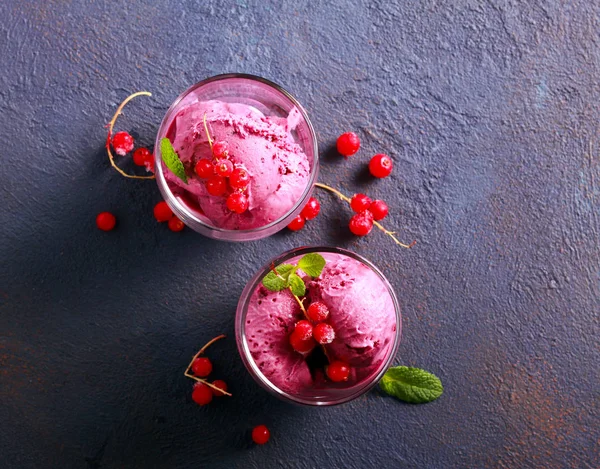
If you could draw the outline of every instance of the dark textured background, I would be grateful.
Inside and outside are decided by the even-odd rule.
[[[413,468],[599,468],[600,156],[599,127],[600,70],[599,1],[337,1],[165,1],[3,1],[0,6],[0,183],[0,465],[4,468],[172,468],[176,467]],[[351,193],[361,190],[387,199],[393,210],[386,224],[417,246],[409,251],[397,247],[379,231],[361,240],[347,234],[348,209],[324,192],[316,192],[323,205],[322,214],[298,234],[283,232],[263,241],[234,245],[208,240],[190,230],[175,234],[153,220],[152,207],[161,198],[154,181],[127,181],[110,168],[103,147],[106,123],[123,97],[139,89],[151,90],[153,97],[134,100],[118,124],[150,145],[166,108],[180,92],[200,79],[223,72],[251,72],[281,83],[305,105],[318,132],[322,164],[321,180]],[[235,303],[248,277],[273,254],[304,244],[340,245],[366,256],[387,272],[404,308],[404,335],[396,362],[425,368],[442,377],[446,391],[437,402],[421,406],[405,405],[375,392],[346,405],[328,409],[295,407],[271,398],[251,380],[237,354],[233,332]],[[190,400],[191,381],[181,375],[190,357],[207,339],[224,331],[230,337],[211,351],[218,377],[226,378],[235,396],[201,409]],[[338,134],[351,129],[362,135],[362,151],[347,162],[330,150]],[[396,163],[392,177],[377,182],[364,175],[369,156],[389,151]],[[262,448],[249,445],[249,428],[264,421],[272,430],[272,441]],[[95,215],[104,210],[114,211],[119,221],[114,233],[95,229]]]

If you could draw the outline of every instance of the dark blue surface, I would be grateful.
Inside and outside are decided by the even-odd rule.
[[[0,6],[0,122],[2,207],[0,211],[0,455],[3,468],[240,467],[432,468],[493,467],[599,468],[600,204],[599,134],[600,70],[599,2],[513,1],[310,2],[245,1],[95,2],[5,0]],[[110,169],[104,150],[105,125],[124,96],[143,88],[154,94],[133,102],[119,122],[120,129],[135,131],[141,143],[150,145],[165,110],[180,92],[202,78],[224,72],[251,72],[282,84],[305,105],[318,132],[323,164],[320,180],[350,193],[361,191],[386,198],[393,209],[386,224],[416,246],[407,252],[378,232],[358,241],[347,233],[348,209],[326,193],[318,192],[323,213],[298,234],[283,232],[264,241],[233,245],[208,240],[188,230],[176,235],[154,221],[151,208],[160,198],[155,182],[126,180]],[[326,409],[298,408],[275,400],[255,384],[240,363],[232,333],[235,303],[248,277],[272,255],[303,244],[339,245],[360,252],[384,270],[397,290],[404,311],[404,335],[396,362],[428,369],[441,377],[447,391],[437,402],[422,406],[405,405],[374,392],[347,405]],[[235,397],[200,409],[190,401],[191,382],[181,375],[191,355],[209,338],[224,331],[230,337],[211,351],[219,377],[226,378]],[[375,182],[363,174],[369,156],[388,151],[397,165],[391,178]],[[357,130],[364,140],[361,152],[346,162],[330,150],[337,134]],[[270,426],[273,440],[263,448],[249,445],[249,429],[260,422]],[[116,231],[102,234],[93,225],[97,212],[112,210],[120,220]]]

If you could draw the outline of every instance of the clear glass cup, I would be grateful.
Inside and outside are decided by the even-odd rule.
[[[255,273],[246,285],[239,300],[236,313],[235,328],[237,346],[242,359],[248,371],[259,385],[280,399],[290,402],[307,405],[322,406],[334,405],[344,403],[363,395],[376,385],[390,366],[396,354],[401,339],[401,312],[399,304],[393,289],[387,279],[372,263],[355,253],[344,249],[332,247],[302,247],[285,252],[271,260]],[[388,345],[385,357],[381,362],[367,377],[356,383],[345,387],[332,384],[330,388],[321,388],[308,391],[304,390],[298,393],[286,392],[275,385],[263,374],[252,355],[246,331],[248,309],[253,294],[260,285],[263,278],[273,267],[312,252],[336,254],[349,257],[358,261],[375,273],[379,278],[390,296],[395,310],[395,330],[393,338]]]
[[[249,241],[263,238],[271,235],[287,226],[300,212],[310,197],[317,179],[319,166],[316,134],[306,112],[297,100],[288,92],[276,84],[260,77],[244,74],[225,74],[209,78],[194,85],[180,95],[169,108],[162,121],[156,137],[154,152],[157,184],[164,199],[174,212],[187,226],[200,233],[211,238],[229,241]],[[195,204],[189,202],[184,196],[175,194],[166,180],[161,161],[160,142],[167,134],[175,117],[184,108],[195,102],[217,100],[229,103],[239,103],[254,107],[267,116],[286,117],[296,108],[300,114],[300,121],[292,133],[295,141],[302,149],[310,164],[310,175],[304,192],[288,212],[278,219],[266,225],[252,229],[242,230],[223,229],[214,225]]]

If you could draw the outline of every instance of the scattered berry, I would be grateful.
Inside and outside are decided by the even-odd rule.
[[[364,236],[370,233],[372,229],[373,225],[373,215],[369,211],[365,211],[355,215],[350,219],[349,226],[350,231],[354,234],[358,236]]]
[[[289,342],[292,347],[296,352],[304,354],[308,353],[313,350],[313,348],[317,345],[315,341],[311,338],[307,340],[302,340],[299,334],[293,332],[290,336]]]
[[[245,194],[236,192],[231,194],[230,194],[226,201],[226,205],[228,209],[238,214],[245,212],[249,206],[249,202],[248,198]]]
[[[250,176],[246,170],[242,168],[235,168],[231,174],[229,180],[230,185],[234,189],[244,189],[248,184],[250,180]]]
[[[214,170],[217,175],[224,177],[229,177],[233,171],[233,168],[234,170],[233,164],[230,160],[226,159],[220,159],[215,165]]]
[[[369,163],[369,170],[371,174],[375,177],[380,178],[384,178],[388,176],[391,172],[393,167],[393,163],[391,158],[387,155],[383,154],[377,154],[373,156]]]
[[[112,143],[113,147],[117,155],[124,156],[131,151],[134,147],[134,139],[128,132],[122,131],[117,133],[113,135]]]
[[[218,141],[213,144],[212,149],[213,155],[216,159],[227,158],[228,154],[228,145],[226,141]]]
[[[339,361],[333,361],[327,368],[326,372],[329,379],[334,382],[338,382],[345,381],[348,379],[350,371],[349,365],[343,362]]]
[[[133,162],[138,166],[144,166],[152,159],[152,155],[148,149],[143,147],[136,149],[133,154]]]
[[[215,169],[212,163],[209,159],[204,158],[197,161],[195,168],[195,172],[200,178],[207,179],[214,175]]]
[[[203,383],[198,382],[193,386],[192,398],[198,405],[203,406],[208,404],[212,401],[213,397],[213,393],[210,387]]]
[[[302,210],[300,214],[302,216],[307,220],[311,220],[315,218],[319,214],[320,210],[320,204],[316,198],[311,197],[305,206]]]
[[[312,321],[317,322],[323,321],[327,318],[329,314],[329,310],[327,306],[322,302],[314,302],[310,304],[307,310],[307,314]]]
[[[165,222],[170,220],[173,216],[173,212],[165,201],[161,201],[156,204],[153,211],[155,219],[159,222]]]
[[[387,204],[382,200],[377,199],[373,201],[370,206],[369,210],[373,215],[374,220],[378,221],[384,219],[387,215],[389,210]]]
[[[223,391],[227,391],[228,388],[226,382],[222,380],[214,380],[212,384],[216,387],[217,387]],[[212,388],[211,387],[212,392],[215,397],[220,397],[225,396],[225,394]]]
[[[313,332],[313,326],[309,321],[305,320],[301,320],[296,323],[295,328],[293,333],[297,335],[300,340],[308,340],[312,338]]]
[[[114,215],[109,212],[103,212],[98,214],[96,218],[96,222],[97,226],[100,230],[107,231],[111,231],[115,227],[116,223],[116,219]]]
[[[305,218],[301,215],[299,215],[293,219],[287,226],[290,230],[294,231],[298,231],[302,229],[305,225]]]
[[[225,178],[218,176],[211,176],[206,183],[206,187],[207,191],[210,195],[217,196],[223,196],[227,190],[227,186]]]
[[[316,341],[321,345],[328,344],[332,343],[335,338],[335,332],[333,328],[330,324],[324,323],[319,323],[314,327],[313,332],[313,336]]]
[[[336,143],[337,149],[340,154],[347,157],[355,154],[359,150],[360,146],[360,141],[359,136],[352,132],[346,132],[339,136]]]
[[[168,220],[168,227],[171,231],[175,232],[179,232],[183,230],[185,228],[185,224],[178,218],[174,216]]]
[[[350,202],[351,208],[354,212],[359,213],[369,209],[372,202],[370,198],[364,194],[358,193],[353,196]]]
[[[252,440],[257,444],[262,445],[267,443],[270,438],[270,432],[268,428],[264,425],[259,425],[254,427],[252,431]]]
[[[194,374],[195,375],[202,378],[207,377],[211,373],[213,368],[210,360],[206,357],[197,357],[193,362],[191,368]]]

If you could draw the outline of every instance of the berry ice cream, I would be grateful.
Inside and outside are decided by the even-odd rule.
[[[398,327],[394,302],[386,285],[374,270],[354,258],[342,254],[322,253],[326,263],[320,275],[314,278],[306,277],[300,269],[296,273],[305,280],[306,288],[303,304],[308,310],[304,313],[288,287],[280,291],[271,291],[262,284],[254,291],[250,299],[245,320],[245,333],[252,358],[264,376],[279,389],[290,394],[310,394],[326,388],[347,388],[368,379],[381,370],[393,349]],[[318,343],[304,349],[296,344],[298,329],[308,320],[315,324],[313,340],[317,339]],[[346,364],[349,370],[338,380],[332,373],[331,363]],[[309,309],[309,305],[323,306],[328,313],[322,322],[318,308]],[[329,333],[332,328],[336,335],[331,342]],[[299,259],[295,258],[286,262],[293,264]]]
[[[261,227],[277,220],[289,212],[302,196],[308,183],[310,174],[310,164],[301,147],[295,142],[293,133],[301,118],[299,110],[294,108],[287,117],[266,116],[250,105],[211,100],[193,102],[182,109],[174,118],[166,135],[183,164],[188,179],[186,184],[163,164],[165,176],[171,190],[174,194],[203,213],[214,226],[225,229],[244,230]],[[209,166],[203,166],[207,161],[214,163],[215,171]]]

